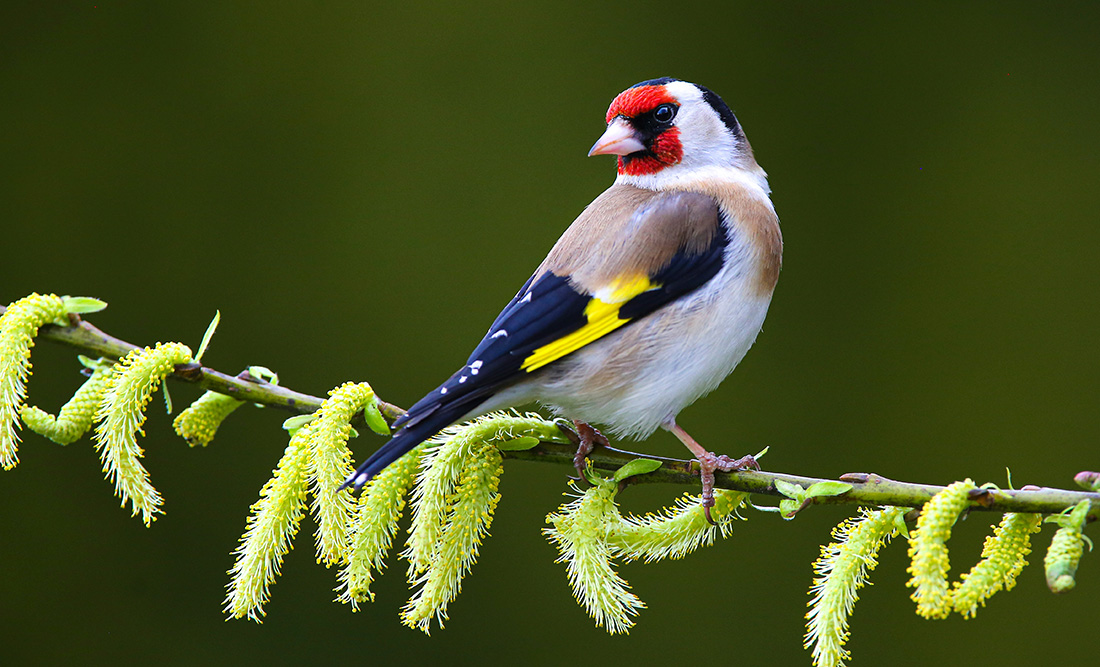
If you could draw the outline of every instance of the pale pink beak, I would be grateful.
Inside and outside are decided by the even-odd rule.
[[[607,154],[620,155],[627,155],[645,150],[645,146],[638,137],[636,132],[627,120],[620,117],[612,121],[605,132],[590,150],[588,156]]]

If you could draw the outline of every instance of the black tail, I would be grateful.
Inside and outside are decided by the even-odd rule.
[[[395,426],[401,427],[391,439],[376,451],[342,484],[341,488],[353,487],[358,489],[387,467],[424,441],[430,438],[468,413],[487,398],[484,392],[479,392],[446,402],[439,401],[435,397],[439,395],[438,390],[413,406],[407,414],[395,422]]]

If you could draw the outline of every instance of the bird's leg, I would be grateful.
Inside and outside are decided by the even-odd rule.
[[[669,418],[662,426],[676,436],[693,454],[700,463],[700,474],[702,486],[701,501],[707,521],[711,524],[715,525],[710,513],[710,508],[716,504],[713,493],[714,487],[714,471],[730,472],[750,469],[759,470],[759,465],[751,454],[736,460],[724,455],[717,455],[708,451],[675,422],[674,418]]]
[[[576,436],[574,441],[578,448],[574,457],[574,466],[578,473],[580,479],[585,479],[584,470],[587,457],[597,446],[609,446],[609,441],[599,431],[587,423],[579,420],[573,420]]]

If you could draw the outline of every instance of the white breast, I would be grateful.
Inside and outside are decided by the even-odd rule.
[[[742,359],[760,331],[770,303],[770,295],[761,298],[754,284],[758,272],[755,251],[745,234],[731,230],[723,267],[710,282],[677,302],[595,342],[497,396],[513,403],[525,398],[535,399],[565,417],[604,425],[619,436],[645,437],[692,402],[717,387]]]

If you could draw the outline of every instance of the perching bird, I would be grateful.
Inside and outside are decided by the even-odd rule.
[[[618,155],[616,182],[585,209],[500,314],[462,368],[419,401],[394,423],[395,435],[356,470],[344,485],[358,488],[418,444],[453,423],[495,410],[536,401],[574,420],[581,443],[577,464],[602,437],[588,423],[601,424],[617,435],[644,438],[660,427],[673,432],[701,462],[705,507],[712,505],[713,472],[756,466],[750,456],[737,461],[708,452],[675,423],[679,411],[719,385],[745,355],[762,327],[780,271],[782,239],[766,178],[733,112],[716,93],[698,85],[668,77],[639,83],[615,97],[606,115],[607,129],[588,153]]]

